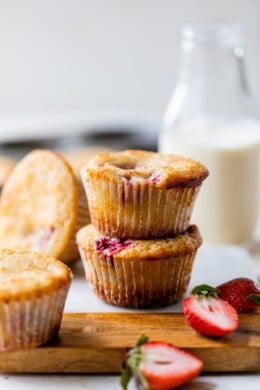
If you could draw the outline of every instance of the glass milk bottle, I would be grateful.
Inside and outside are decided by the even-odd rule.
[[[182,29],[181,56],[179,78],[172,97],[165,114],[163,128],[159,138],[159,151],[165,153],[173,153],[197,159],[206,165],[210,174],[201,189],[193,213],[193,220],[200,228],[204,241],[212,242],[242,243],[252,239],[257,220],[258,198],[258,180],[259,124],[256,118],[256,109],[248,88],[244,65],[243,31],[240,26],[232,24],[218,24],[214,25],[185,25]]]

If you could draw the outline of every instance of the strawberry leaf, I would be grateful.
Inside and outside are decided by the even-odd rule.
[[[191,292],[194,295],[200,298],[207,297],[211,296],[217,298],[219,297],[217,289],[211,286],[206,284],[195,286]]]
[[[141,385],[143,390],[149,390],[149,385],[147,381],[141,372],[139,368],[140,363],[142,358],[141,346],[146,343],[149,339],[146,335],[142,335],[137,342],[136,346],[128,352],[127,357],[126,366],[122,372],[121,374],[120,383],[123,389],[126,390],[129,382],[132,376],[133,375],[136,381]]]
[[[127,386],[130,380],[132,375],[131,370],[129,366],[125,366],[127,367],[122,371],[120,381],[120,383],[123,389],[126,390],[127,388]]]
[[[138,347],[141,346],[146,343],[149,339],[150,338],[144,335],[141,335],[138,341],[137,342],[136,346]]]
[[[144,376],[139,369],[140,368],[137,368],[134,373],[135,378],[137,382],[137,383],[141,385],[141,389],[144,390],[150,390],[150,388],[149,384]]]
[[[251,294],[246,297],[258,305],[260,305],[260,294]]]

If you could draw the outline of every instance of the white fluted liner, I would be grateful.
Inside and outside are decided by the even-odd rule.
[[[174,258],[154,260],[128,260],[116,259],[112,260],[104,258],[95,251],[85,251],[81,247],[80,252],[86,276],[94,291],[101,299],[108,303],[113,305],[134,308],[144,308],[166,306],[179,301],[186,291],[189,281],[196,252]]]
[[[65,250],[59,258],[65,263],[71,263],[79,258],[79,253],[78,248],[76,242],[76,235],[79,230],[84,226],[90,223],[90,217],[89,213],[88,204],[84,188],[79,177],[77,180],[78,184],[78,199],[77,218],[77,222],[75,226],[74,231],[71,237],[71,239],[67,245]]]
[[[188,227],[194,205],[200,186],[190,187],[178,187],[167,189],[159,189],[154,186],[138,182],[132,182],[125,180],[119,183],[98,178],[86,181],[83,175],[83,180],[88,198],[89,208],[92,222],[101,233],[110,236],[124,238],[156,238],[176,235],[185,231]]]
[[[39,297],[24,299],[11,299],[5,302],[0,302],[0,351],[8,351],[42,345],[51,339],[59,329],[64,306],[70,283],[59,288],[52,292],[43,295]]]

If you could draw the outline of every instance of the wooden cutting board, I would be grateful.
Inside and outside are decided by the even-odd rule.
[[[68,313],[64,314],[60,330],[58,336],[48,344],[42,347],[35,348],[13,352],[6,352],[0,353],[0,371],[11,373],[118,373],[121,369],[126,350],[134,345],[141,334],[149,336],[151,340],[162,340],[170,342],[199,356],[204,361],[204,372],[260,371],[260,313],[246,314],[240,315],[239,329],[230,335],[220,339],[214,339],[201,336],[191,329],[186,323],[183,315],[178,313],[139,313],[78,313],[74,314]]]

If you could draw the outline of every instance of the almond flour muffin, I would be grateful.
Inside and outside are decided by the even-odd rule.
[[[82,168],[82,178],[86,190],[92,222],[98,230],[105,235],[123,238],[157,238],[171,236],[183,232],[188,228],[194,203],[202,182],[208,175],[207,169],[200,163],[190,159],[172,155],[166,155],[143,151],[132,150],[128,151],[100,154],[89,162],[86,167]]]
[[[59,151],[68,162],[72,168],[76,179],[77,184],[78,196],[77,222],[75,228],[75,233],[72,238],[66,249],[66,252],[63,254],[61,259],[65,262],[69,262],[71,258],[75,259],[79,258],[79,255],[77,247],[75,244],[75,234],[84,226],[90,223],[90,217],[87,199],[86,195],[80,175],[80,170],[88,161],[99,153],[111,151],[107,148],[101,147],[92,147],[79,150],[67,152]]]
[[[5,182],[13,169],[15,165],[15,161],[10,158],[4,156],[0,156],[0,192]]]
[[[44,253],[57,258],[64,259],[68,262],[78,259],[78,253],[75,241],[75,231],[78,217],[77,212],[78,197],[76,180],[70,166],[62,157],[55,153],[47,150],[35,150],[23,158],[16,166],[9,177],[3,189],[0,201],[0,248],[19,250],[32,250]]]
[[[169,238],[153,240],[140,240],[111,238],[103,235],[91,224],[78,231],[77,240],[86,276],[95,293],[106,302],[113,305],[134,308],[146,308],[170,305],[180,300],[187,288],[190,278],[193,262],[198,248],[202,242],[200,234],[196,226],[190,226],[184,234],[180,234],[173,238]]]
[[[59,328],[62,316],[64,306],[72,275],[68,267],[60,261],[38,253],[30,252],[16,252],[9,250],[0,250],[0,351],[6,351],[37,346],[45,343],[53,337]]]

